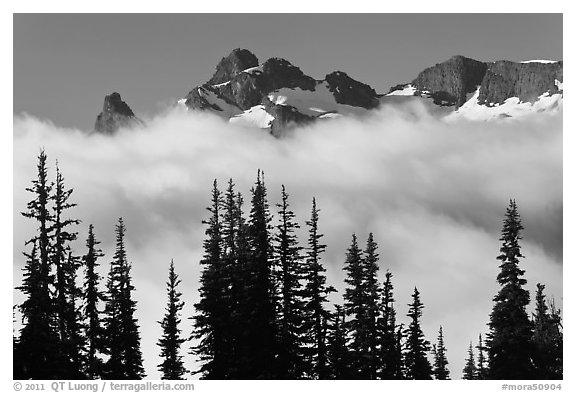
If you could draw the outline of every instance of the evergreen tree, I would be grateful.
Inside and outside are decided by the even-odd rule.
[[[168,301],[166,309],[166,313],[162,321],[159,322],[163,330],[163,334],[158,343],[161,349],[161,356],[165,360],[157,367],[162,373],[162,379],[173,380],[182,380],[187,371],[184,366],[180,352],[181,344],[187,340],[181,338],[181,331],[179,327],[180,321],[180,313],[185,303],[180,298],[182,294],[176,290],[181,281],[175,272],[173,259],[170,264],[167,286]]]
[[[352,379],[366,379],[367,377],[365,370],[365,360],[367,337],[366,327],[367,313],[365,306],[365,298],[363,282],[364,276],[362,253],[358,246],[356,235],[353,233],[351,245],[347,251],[344,270],[348,273],[345,280],[347,287],[344,294],[344,306],[346,315],[351,317],[346,323],[345,327],[349,336],[348,341],[348,346],[350,353],[350,370]]]
[[[304,336],[308,338],[308,346],[306,344],[308,369],[307,373],[310,378],[327,379],[329,372],[327,362],[326,338],[323,333],[323,322],[332,318],[330,314],[323,305],[328,302],[327,295],[336,290],[332,287],[326,285],[326,271],[321,262],[322,255],[325,251],[326,245],[320,242],[324,235],[319,231],[318,224],[320,211],[317,207],[315,198],[312,199],[311,219],[305,223],[308,227],[308,243],[306,249],[306,259],[303,272],[304,286],[302,294],[304,301],[303,325]],[[343,328],[339,325],[340,333],[344,334]]]
[[[248,363],[252,356],[252,349],[249,342],[251,325],[252,313],[252,308],[247,296],[250,294],[251,290],[250,286],[253,281],[253,276],[251,262],[251,249],[248,225],[243,215],[243,209],[244,201],[241,193],[236,193],[234,208],[237,225],[236,244],[236,252],[235,263],[232,275],[234,278],[234,284],[232,288],[233,303],[231,304],[232,310],[230,315],[232,323],[235,341],[231,347],[230,371],[229,378],[234,379],[249,379],[250,374],[255,375],[254,371]]]
[[[434,346],[434,360],[433,373],[436,380],[446,380],[450,379],[449,375],[449,371],[447,367],[448,363],[446,356],[446,349],[444,343],[443,333],[442,326],[440,326],[438,338],[437,345]]]
[[[473,380],[477,379],[477,372],[474,357],[472,342],[470,342],[467,360],[464,368],[463,369],[463,375],[462,379],[469,380]]]
[[[396,333],[396,312],[394,308],[393,286],[392,281],[392,272],[386,271],[382,294],[381,309],[381,316],[378,323],[379,333],[378,339],[379,343],[379,370],[378,377],[381,379],[402,379],[402,348]]]
[[[37,234],[25,244],[33,244],[32,252],[23,254],[27,257],[23,282],[19,289],[27,298],[20,307],[23,318],[23,323],[17,348],[18,356],[21,360],[21,369],[14,372],[22,379],[58,379],[63,377],[61,370],[62,359],[58,346],[59,342],[56,322],[54,316],[54,304],[51,294],[51,289],[54,279],[51,271],[50,254],[53,235],[53,228],[50,224],[53,219],[50,207],[53,183],[49,182],[46,162],[48,157],[43,150],[38,156],[37,177],[26,190],[34,195],[34,199],[28,202],[26,211],[22,212],[22,216],[35,220],[37,224]]]
[[[251,255],[247,268],[247,281],[244,293],[246,302],[253,312],[244,315],[247,317],[247,329],[244,340],[248,350],[243,353],[249,358],[244,364],[245,369],[244,378],[253,379],[275,379],[281,374],[278,368],[277,357],[278,352],[275,307],[275,289],[272,272],[272,260],[273,252],[270,221],[271,217],[267,197],[267,192],[263,177],[259,170],[256,183],[252,190],[251,210],[248,225],[248,232]]]
[[[240,306],[243,288],[242,275],[240,256],[241,252],[239,246],[242,241],[241,226],[245,226],[245,221],[242,216],[241,203],[238,205],[238,199],[242,199],[241,195],[237,195],[234,189],[234,183],[230,178],[222,203],[221,235],[222,239],[221,260],[221,267],[219,275],[220,285],[222,292],[220,296],[223,311],[220,317],[223,329],[222,334],[222,341],[227,344],[223,347],[222,356],[226,361],[225,378],[234,379],[238,378],[238,370],[241,363],[239,356],[239,347],[242,331],[240,327],[243,321],[238,312]],[[246,246],[242,251],[246,256]],[[244,247],[248,243],[244,242]]]
[[[523,278],[524,271],[519,268],[519,258],[523,257],[520,251],[519,239],[521,240],[520,232],[523,228],[517,207],[516,202],[511,200],[506,212],[502,232],[500,254],[497,259],[501,261],[500,272],[497,277],[498,283],[502,286],[499,292],[494,298],[494,304],[489,323],[488,350],[490,375],[490,379],[530,379],[534,378],[531,356],[532,352],[532,326],[525,309],[529,302],[529,292],[523,288],[527,281]]]
[[[374,240],[372,232],[368,237],[367,244],[363,260],[363,287],[365,315],[366,319],[364,323],[365,338],[366,342],[363,345],[362,353],[365,364],[362,374],[367,379],[376,379],[376,375],[378,367],[378,355],[377,351],[378,341],[378,327],[380,290],[377,277],[379,256],[376,251],[377,249],[377,244]]]
[[[349,379],[349,356],[346,345],[346,334],[344,329],[345,319],[345,313],[340,305],[336,305],[336,311],[333,315],[333,322],[330,327],[330,332],[327,338],[327,379]]]
[[[301,248],[298,244],[295,232],[299,227],[298,223],[294,222],[295,215],[289,208],[288,195],[283,184],[282,187],[282,202],[277,205],[279,212],[279,222],[276,228],[277,232],[274,238],[275,242],[275,267],[277,271],[278,294],[280,299],[278,312],[279,326],[279,361],[280,377],[284,379],[297,379],[303,377],[306,370],[304,365],[305,359],[301,349],[304,345],[303,340],[303,322],[304,306],[300,281],[303,275],[302,259],[300,255]]]
[[[198,345],[194,348],[192,353],[198,355],[203,364],[198,372],[202,373],[202,377],[206,379],[225,379],[227,370],[225,331],[231,327],[225,325],[225,311],[223,297],[224,292],[222,276],[224,273],[222,257],[222,227],[220,210],[222,202],[222,198],[216,180],[214,180],[212,192],[211,206],[207,208],[211,218],[202,222],[207,225],[204,243],[204,256],[200,263],[203,267],[200,282],[200,301],[195,305],[197,312],[193,319],[195,328],[192,337],[200,340]]]
[[[88,237],[86,242],[87,252],[83,257],[85,268],[84,293],[84,312],[86,344],[87,350],[85,369],[86,375],[89,379],[94,379],[102,377],[103,365],[103,361],[98,355],[105,351],[105,332],[100,319],[99,302],[106,300],[104,293],[99,288],[101,278],[96,269],[99,266],[98,259],[104,256],[101,250],[96,247],[101,243],[95,239],[94,228],[90,223],[88,231]]]
[[[83,360],[81,356],[84,350],[84,341],[81,332],[81,315],[75,301],[81,296],[81,289],[76,286],[77,270],[80,265],[79,259],[71,255],[70,242],[76,240],[78,234],[70,230],[69,227],[79,224],[79,220],[65,218],[64,215],[67,210],[77,205],[68,201],[73,190],[65,188],[63,176],[56,164],[56,176],[55,191],[52,198],[54,202],[52,220],[53,243],[51,251],[51,262],[56,271],[55,289],[56,293],[55,312],[58,323],[59,347],[63,357],[62,374],[67,379],[78,379],[82,377],[81,371]]]
[[[136,303],[132,298],[133,285],[131,283],[131,266],[128,261],[124,243],[125,229],[123,219],[119,218],[116,228],[116,250],[110,268],[107,284],[107,300],[105,309],[106,345],[106,349],[109,356],[105,366],[105,375],[106,379],[131,380],[142,379],[145,375],[142,363],[142,354],[140,348],[140,336],[138,328],[138,323],[134,315],[136,308]]]
[[[406,378],[420,380],[432,379],[432,369],[426,354],[430,349],[430,344],[425,338],[420,326],[420,320],[422,313],[423,305],[420,300],[420,294],[416,287],[412,296],[413,302],[409,306],[409,311],[407,315],[411,320],[410,324],[404,332],[406,340],[404,359]]]
[[[483,344],[482,336],[480,333],[479,338],[479,342],[476,348],[478,350],[477,373],[477,379],[482,380],[488,379],[488,373],[487,362],[485,356],[486,347]]]
[[[534,331],[533,340],[535,352],[534,357],[534,363],[536,375],[534,379],[562,379],[563,373],[563,340],[559,313],[553,308],[553,313],[549,312],[544,293],[545,285],[538,283],[536,295],[536,313],[534,314]]]

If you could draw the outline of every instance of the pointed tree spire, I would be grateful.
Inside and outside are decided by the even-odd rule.
[[[124,237],[126,229],[122,218],[119,218],[116,228],[116,250],[110,266],[110,271],[108,276],[105,313],[106,339],[107,346],[106,351],[109,356],[105,366],[105,378],[110,379],[130,379],[137,380],[145,377],[140,346],[140,336],[138,322],[134,316],[136,308],[136,302],[131,298],[134,287],[131,283],[131,266],[127,259]]]
[[[428,359],[427,354],[430,349],[430,344],[425,338],[420,326],[420,320],[422,316],[422,310],[424,307],[420,299],[420,294],[416,287],[412,296],[413,301],[409,306],[409,311],[407,315],[411,321],[409,326],[405,329],[404,334],[406,338],[404,361],[407,379],[414,379],[421,380],[432,379],[432,369]]]
[[[563,338],[560,314],[553,306],[550,313],[544,293],[545,285],[538,282],[536,296],[536,311],[533,315],[534,325],[534,333],[533,337],[534,349],[534,363],[536,370],[536,379],[562,379],[563,373]]]
[[[105,332],[101,322],[99,307],[99,303],[106,300],[104,293],[99,288],[101,278],[96,269],[99,266],[98,259],[104,256],[101,250],[96,247],[101,243],[95,239],[94,228],[90,223],[88,231],[88,237],[86,242],[87,252],[83,257],[85,268],[84,293],[84,316],[86,344],[87,351],[85,368],[87,377],[91,379],[102,377],[103,365],[103,361],[98,355],[105,351]]]
[[[523,238],[519,235],[523,229],[516,202],[511,199],[505,215],[502,232],[500,254],[497,259],[501,261],[500,270],[497,280],[501,287],[500,291],[494,298],[494,304],[489,323],[488,348],[490,375],[490,379],[529,379],[534,377],[532,361],[532,326],[526,311],[526,307],[529,303],[529,293],[524,287],[527,281],[523,278],[524,272],[519,266],[519,262],[522,257],[519,241]]]
[[[477,379],[483,380],[488,378],[488,374],[487,361],[485,356],[486,348],[483,343],[482,334],[479,334],[479,341],[476,347],[478,351],[477,372]]]
[[[465,366],[463,369],[463,375],[462,379],[469,380],[473,380],[477,379],[477,372],[474,357],[472,342],[470,342],[468,352],[468,356],[466,361]]]
[[[433,373],[436,380],[445,380],[450,379],[449,372],[447,367],[448,363],[446,356],[446,349],[444,344],[443,331],[442,326],[440,326],[439,331],[437,344],[435,345],[434,358]]]
[[[159,322],[162,328],[163,334],[157,344],[161,349],[161,356],[164,360],[158,367],[162,374],[161,379],[170,380],[182,380],[187,372],[180,354],[181,344],[187,341],[181,337],[181,330],[179,327],[180,321],[180,313],[185,303],[180,299],[182,294],[178,292],[177,287],[181,281],[175,272],[173,259],[171,260],[168,277],[167,286],[167,292],[168,300],[165,314],[163,320]]]
[[[326,285],[326,271],[322,263],[322,256],[327,246],[322,243],[323,234],[319,230],[319,210],[316,203],[316,198],[312,198],[311,219],[305,222],[308,228],[308,240],[306,250],[306,257],[303,274],[304,286],[302,293],[304,304],[303,325],[304,335],[308,340],[307,360],[308,366],[307,374],[312,378],[325,379],[329,377],[326,339],[323,326],[324,322],[332,318],[324,306],[328,301],[328,294],[335,291],[334,287]],[[345,332],[341,329],[341,333]]]

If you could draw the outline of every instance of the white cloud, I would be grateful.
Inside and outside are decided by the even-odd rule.
[[[20,282],[24,240],[30,236],[35,227],[19,214],[30,197],[24,190],[35,176],[36,157],[42,146],[46,149],[52,170],[57,158],[67,185],[74,188],[74,217],[83,220],[75,250],[83,254],[87,225],[92,223],[106,253],[101,271],[104,276],[112,253],[116,218],[123,216],[127,227],[127,250],[133,269],[145,364],[149,377],[157,377],[159,325],[164,311],[166,275],[172,257],[183,282],[181,288],[186,302],[182,330],[190,334],[192,307],[197,298],[201,246],[204,235],[201,221],[205,216],[214,177],[224,189],[227,180],[232,177],[247,201],[258,167],[265,172],[272,212],[279,199],[281,183],[286,185],[293,208],[301,225],[308,219],[313,195],[321,210],[320,223],[328,248],[325,260],[330,284],[343,289],[343,257],[352,233],[356,232],[363,247],[370,230],[379,244],[382,277],[387,268],[393,272],[398,315],[403,323],[414,285],[419,287],[425,307],[423,319],[426,337],[434,343],[439,325],[443,325],[453,378],[460,376],[469,342],[485,331],[492,298],[498,289],[496,280],[501,223],[509,198],[516,198],[526,228],[523,246],[524,264],[531,292],[539,280],[547,285],[547,290],[561,305],[562,291],[562,116],[502,124],[462,122],[447,124],[430,117],[422,107],[385,109],[366,119],[339,118],[295,130],[288,138],[278,140],[261,131],[235,127],[209,115],[188,113],[177,110],[152,119],[144,129],[124,130],[112,137],[65,129],[25,115],[14,120],[14,282]],[[332,298],[341,302],[341,291]],[[301,242],[306,240],[303,228]]]

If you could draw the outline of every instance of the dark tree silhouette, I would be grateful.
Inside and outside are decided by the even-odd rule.
[[[374,240],[372,232],[368,238],[363,260],[363,277],[362,281],[364,297],[365,319],[364,325],[365,337],[366,342],[362,346],[363,358],[365,364],[361,373],[367,379],[376,379],[378,367],[378,326],[379,312],[380,290],[377,277],[379,256],[377,253],[377,244]]]
[[[487,360],[485,356],[486,348],[483,343],[482,335],[479,333],[479,341],[476,347],[478,351],[477,364],[476,370],[477,368],[477,379],[482,380],[488,379],[488,373]]]
[[[349,355],[346,344],[346,333],[344,328],[345,322],[345,313],[340,305],[335,305],[336,310],[332,317],[332,321],[327,339],[327,367],[328,371],[327,375],[327,379],[349,379]]]
[[[469,347],[468,352],[468,356],[466,361],[465,366],[463,369],[463,375],[462,379],[469,380],[473,380],[477,379],[477,371],[475,363],[472,343],[471,341]]]
[[[353,234],[351,244],[347,251],[344,269],[348,274],[344,281],[347,285],[344,295],[344,307],[346,315],[352,317],[345,324],[345,328],[349,337],[347,339],[348,348],[350,352],[350,377],[354,379],[366,379],[365,366],[365,362],[364,357],[366,353],[367,335],[366,328],[367,312],[365,308],[365,298],[363,281],[364,275],[362,253],[358,246],[356,234]]]
[[[182,358],[180,354],[181,344],[187,340],[181,338],[181,330],[179,327],[180,321],[180,313],[185,303],[180,299],[182,294],[178,292],[177,287],[181,281],[175,272],[173,259],[171,260],[167,284],[167,290],[168,300],[165,314],[163,320],[159,322],[162,328],[163,334],[159,340],[158,345],[161,349],[161,356],[164,360],[158,367],[162,374],[162,379],[169,380],[179,380],[184,379],[186,371]]]
[[[378,321],[379,363],[378,378],[387,380],[398,379],[403,379],[402,368],[402,348],[396,333],[396,313],[394,306],[393,285],[391,280],[393,275],[388,270],[385,275],[385,280],[383,285],[381,305],[381,316]]]
[[[332,286],[326,286],[325,268],[320,261],[327,246],[320,241],[324,235],[319,231],[318,224],[320,211],[317,207],[315,198],[312,199],[311,219],[305,222],[308,228],[308,240],[306,250],[306,259],[303,272],[304,286],[302,295],[304,302],[303,327],[304,335],[308,340],[308,346],[306,347],[308,368],[307,373],[310,378],[327,379],[329,375],[327,355],[326,338],[324,332],[324,322],[331,318],[330,314],[325,308],[324,304],[328,302],[327,295],[335,290]],[[344,335],[344,329],[339,325],[340,332]],[[335,321],[338,325],[338,317]]]
[[[276,227],[274,256],[276,273],[277,291],[279,298],[279,308],[277,317],[279,322],[278,330],[279,336],[279,356],[278,360],[280,373],[279,377],[283,379],[298,379],[303,377],[306,373],[304,346],[303,316],[305,312],[300,281],[304,274],[300,252],[302,248],[298,244],[295,232],[300,226],[295,221],[295,215],[289,208],[288,195],[283,184],[282,186],[281,203],[277,204],[279,221]]]
[[[50,255],[52,264],[56,270],[55,291],[56,291],[55,312],[58,323],[59,348],[65,362],[62,366],[63,374],[66,379],[79,379],[83,376],[81,372],[84,361],[81,355],[84,351],[84,337],[81,332],[81,314],[75,300],[82,297],[81,289],[76,286],[77,271],[80,266],[80,259],[71,255],[70,242],[76,240],[78,234],[69,227],[79,224],[80,220],[65,218],[64,213],[77,205],[68,201],[73,191],[65,188],[64,179],[57,164],[56,166],[56,180],[54,194],[51,198],[54,202],[52,220],[52,225],[50,229],[53,233],[53,242]]]
[[[207,209],[210,214],[210,219],[202,221],[206,226],[206,238],[204,242],[204,256],[200,263],[203,267],[200,282],[200,300],[195,306],[197,313],[193,318],[195,329],[192,334],[192,338],[199,339],[199,344],[193,349],[193,353],[199,356],[203,364],[197,372],[202,373],[202,377],[206,379],[222,379],[226,377],[227,368],[225,331],[231,327],[225,325],[225,315],[223,279],[224,271],[222,257],[222,235],[221,210],[222,198],[216,180],[214,180],[212,192],[211,205]]]
[[[538,283],[536,295],[536,311],[534,315],[534,331],[533,340],[535,352],[534,357],[534,363],[536,375],[534,379],[562,379],[563,375],[563,338],[560,314],[553,306],[551,312],[549,312],[544,293],[545,285]]]
[[[100,311],[98,307],[100,302],[105,302],[106,298],[103,292],[99,290],[101,278],[96,269],[99,266],[98,259],[104,256],[101,250],[96,247],[101,243],[95,239],[94,228],[90,223],[88,231],[88,237],[86,242],[87,252],[83,257],[85,268],[84,293],[84,313],[86,345],[87,352],[86,357],[85,371],[86,375],[89,379],[94,379],[102,377],[103,367],[103,361],[98,355],[105,352],[105,331],[101,323]]]
[[[138,323],[134,315],[136,308],[136,303],[132,298],[133,285],[131,283],[131,266],[127,259],[124,241],[125,231],[123,219],[119,218],[116,228],[116,250],[110,268],[107,284],[107,298],[105,310],[106,342],[106,351],[109,356],[105,366],[105,379],[134,380],[142,379],[145,375],[142,363],[142,355],[140,347],[140,334],[138,328]]]
[[[22,285],[18,288],[27,298],[20,307],[23,319],[23,323],[17,348],[17,356],[21,361],[21,369],[14,369],[14,376],[20,379],[58,379],[64,376],[61,369],[63,360],[58,349],[59,340],[58,333],[58,327],[55,323],[54,312],[54,304],[51,294],[51,287],[54,282],[54,278],[51,272],[50,254],[53,231],[51,224],[53,218],[50,207],[53,183],[49,182],[46,162],[47,157],[43,149],[38,156],[37,177],[26,191],[32,193],[34,197],[27,205],[27,210],[22,215],[37,222],[37,234],[25,243],[33,245],[32,252],[25,254],[27,260],[24,270],[24,277]]]
[[[409,311],[407,315],[411,321],[409,326],[405,329],[404,333],[406,340],[404,357],[405,373],[405,378],[420,380],[432,379],[432,369],[426,354],[430,349],[430,344],[425,338],[420,326],[420,319],[422,315],[423,304],[420,300],[420,294],[415,286],[413,296],[413,302],[409,306]]]
[[[489,323],[488,347],[490,379],[531,379],[535,377],[531,356],[533,352],[532,333],[532,325],[526,312],[526,307],[529,303],[529,292],[522,287],[527,283],[523,277],[524,271],[519,268],[519,259],[523,257],[520,251],[520,233],[523,229],[515,200],[510,200],[505,216],[502,232],[500,254],[497,259],[501,261],[500,270],[497,280],[501,287],[500,291],[494,298],[494,304]]]
[[[441,325],[439,331],[437,343],[434,348],[434,356],[433,373],[436,380],[446,380],[450,379],[449,372],[447,367],[448,363],[446,356],[446,349],[444,343],[443,330]]]
[[[257,181],[252,189],[251,209],[248,224],[251,256],[248,262],[244,295],[252,313],[245,314],[247,325],[244,340],[248,350],[243,353],[247,358],[243,365],[245,366],[244,378],[253,379],[274,379],[280,375],[277,359],[278,352],[275,305],[276,296],[272,272],[272,262],[273,252],[270,223],[271,219],[267,197],[267,192],[262,173],[258,171]]]

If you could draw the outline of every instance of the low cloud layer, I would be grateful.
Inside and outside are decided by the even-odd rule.
[[[170,258],[174,259],[186,303],[182,328],[185,334],[190,334],[193,305],[198,299],[199,262],[204,231],[201,221],[206,215],[212,181],[217,178],[222,189],[231,177],[247,200],[258,168],[263,169],[273,213],[283,184],[287,187],[292,207],[302,227],[309,217],[313,195],[321,211],[319,224],[329,248],[325,257],[329,282],[341,291],[333,296],[333,301],[342,303],[344,254],[354,232],[363,246],[370,231],[379,244],[381,278],[387,269],[393,271],[397,313],[403,323],[414,285],[419,288],[424,305],[423,326],[428,340],[435,342],[439,325],[443,326],[453,379],[460,377],[469,342],[485,331],[497,284],[499,240],[504,211],[510,198],[516,198],[525,228],[522,244],[529,291],[533,292],[538,281],[546,284],[547,293],[562,305],[562,118],[546,116],[506,123],[441,122],[428,115],[422,107],[383,109],[366,119],[341,118],[294,130],[288,138],[278,140],[259,130],[234,127],[213,116],[174,110],[150,120],[144,129],[124,130],[112,137],[61,128],[29,116],[18,116],[14,122],[14,283],[20,283],[25,240],[32,236],[34,224],[20,215],[30,197],[24,190],[35,176],[36,158],[42,146],[46,150],[53,176],[56,158],[77,205],[72,216],[83,220],[75,250],[82,255],[88,224],[92,223],[106,255],[102,260],[101,275],[105,275],[113,253],[114,225],[121,215],[126,222],[128,259],[132,262],[145,365],[149,378],[158,378],[159,351],[156,343],[161,333],[157,321],[162,318],[166,301],[165,286]],[[187,354],[187,367],[194,368],[193,359]],[[15,301],[21,301],[21,295],[15,291]],[[306,238],[303,230],[300,238],[303,244]]]

